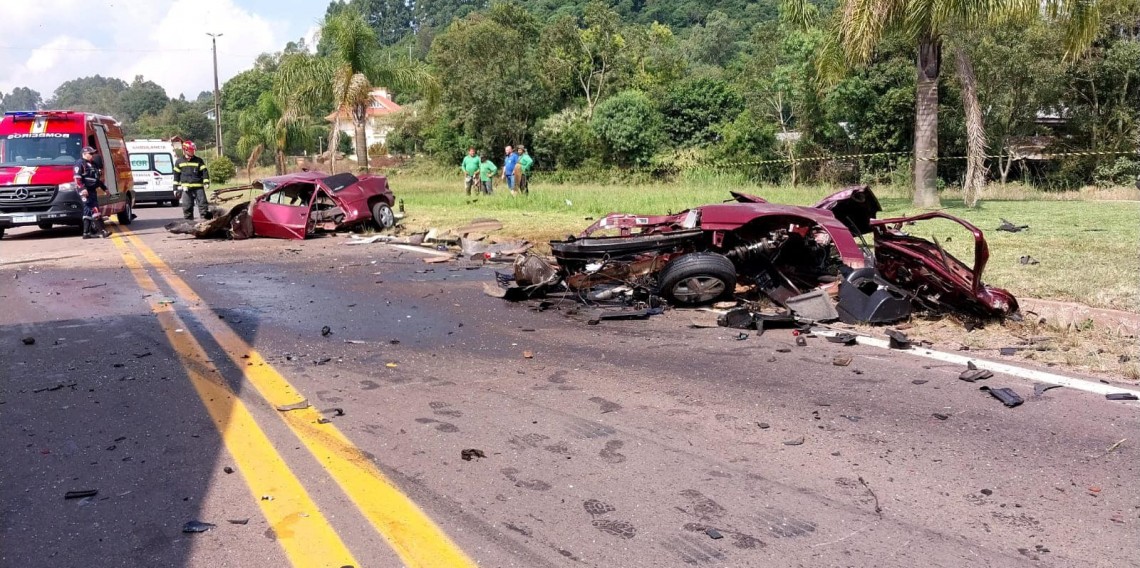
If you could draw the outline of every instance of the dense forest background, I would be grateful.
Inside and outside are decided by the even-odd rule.
[[[361,90],[373,85],[391,88],[404,111],[392,117],[388,145],[369,149],[368,155],[416,154],[451,165],[472,145],[497,157],[505,143],[527,144],[541,169],[564,177],[622,169],[668,174],[690,167],[728,167],[771,182],[912,182],[916,125],[916,46],[904,33],[883,35],[863,60],[835,56],[837,4],[830,0],[802,3],[796,14],[780,2],[664,0],[486,2],[461,0],[353,0],[331,3],[316,47],[297,40],[252,62],[249,69],[224,82],[221,100],[226,153],[236,164],[284,164],[284,156],[310,154],[328,145],[330,126],[323,118],[336,107],[359,105]],[[1140,11],[1135,0],[1101,1],[1101,12],[1091,41],[1078,52],[1067,51],[1059,18],[998,19],[939,32],[941,73],[937,78],[938,186],[961,185],[966,174],[970,101],[981,114],[985,181],[1025,180],[1051,189],[1132,183],[1140,172]],[[0,109],[69,108],[112,114],[132,137],[182,137],[212,141],[212,91],[177,99],[140,75],[131,81],[95,76],[67,81],[47,98],[25,87],[0,96]],[[970,63],[969,76],[955,71],[960,56]],[[351,153],[354,139],[342,136],[338,148]]]

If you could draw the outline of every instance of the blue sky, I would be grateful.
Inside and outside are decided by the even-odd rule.
[[[218,64],[220,82],[251,66],[258,53],[279,51],[287,41],[313,35],[328,6],[328,0],[1,0],[0,16],[6,22],[4,35],[0,35],[0,92],[6,93],[17,87],[30,87],[40,92],[45,101],[63,81],[90,75],[117,77],[129,82],[138,74],[163,86],[171,98],[183,94],[192,99],[200,92],[212,90],[213,76],[209,32],[223,34],[218,39]],[[75,17],[49,18],[44,14],[71,14]],[[91,19],[90,26],[81,25]]]

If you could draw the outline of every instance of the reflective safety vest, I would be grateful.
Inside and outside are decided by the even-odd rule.
[[[204,161],[199,156],[194,156],[190,158],[184,157],[176,162],[174,166],[174,184],[183,188],[190,189],[202,188],[210,183],[208,169]]]

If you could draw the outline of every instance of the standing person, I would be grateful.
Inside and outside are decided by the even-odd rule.
[[[469,197],[472,191],[472,187],[476,181],[476,177],[480,169],[481,161],[477,155],[474,147],[468,147],[467,156],[462,160],[461,169],[465,174],[464,185],[466,193]]]
[[[533,165],[533,158],[530,157],[525,147],[520,145],[519,150],[520,154],[518,160],[518,170],[521,174],[516,180],[516,184],[519,191],[524,194],[529,194],[529,180],[531,169]]]
[[[514,169],[518,159],[511,144],[505,147],[505,154],[501,179],[504,180],[512,195],[514,194]]]
[[[479,171],[483,194],[489,195],[493,193],[493,177],[497,172],[497,168],[491,159],[487,156],[482,163]]]
[[[210,218],[206,196],[206,190],[209,186],[210,182],[208,170],[205,161],[195,155],[196,147],[192,141],[187,140],[182,143],[183,157],[174,164],[174,181],[176,192],[181,194],[181,202],[184,219],[193,220],[195,202],[197,202],[200,218],[206,220]]]
[[[105,230],[98,208],[98,197],[97,190],[101,187],[106,188],[101,179],[101,172],[95,162],[96,151],[93,147],[87,146],[81,149],[81,160],[74,166],[74,178],[76,187],[84,204],[82,222],[83,233],[82,238],[86,239],[95,237],[106,238],[111,234]]]

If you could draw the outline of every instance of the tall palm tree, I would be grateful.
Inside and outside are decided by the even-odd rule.
[[[238,116],[239,139],[237,145],[238,154],[247,156],[247,174],[265,151],[274,152],[275,170],[278,175],[286,173],[285,152],[289,146],[308,146],[311,142],[310,133],[305,120],[290,113],[280,101],[276,93],[266,92],[260,95],[255,105]]]
[[[438,90],[435,79],[423,64],[409,59],[392,59],[379,57],[379,46],[374,32],[360,13],[355,10],[345,10],[326,19],[320,32],[329,47],[329,56],[318,56],[305,53],[293,54],[285,57],[278,71],[278,91],[287,102],[286,110],[296,115],[306,114],[330,101],[336,110],[336,119],[330,139],[330,147],[335,148],[335,140],[339,133],[339,118],[342,110],[347,110],[354,127],[355,146],[358,165],[368,171],[368,154],[365,129],[368,108],[371,103],[371,92],[374,86],[383,86],[395,91],[418,86],[433,99]]]
[[[1094,39],[1099,25],[1100,5],[1097,0],[990,0],[983,2],[968,0],[842,0],[835,23],[834,48],[850,65],[867,63],[880,42],[888,35],[900,35],[913,42],[917,49],[916,66],[915,162],[914,167],[915,186],[914,205],[925,208],[937,208],[940,202],[937,191],[938,123],[938,81],[940,77],[944,42],[959,32],[983,26],[1009,24],[1044,16],[1062,24],[1064,45],[1070,57],[1078,53]],[[954,54],[955,64],[962,85],[967,119],[967,202],[976,201],[978,184],[984,182],[985,138],[975,79],[968,54],[964,49],[956,48]],[[806,0],[786,0],[787,11],[795,19],[804,21],[812,13]]]

